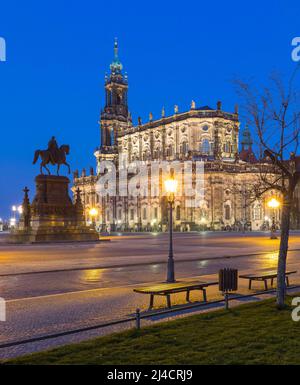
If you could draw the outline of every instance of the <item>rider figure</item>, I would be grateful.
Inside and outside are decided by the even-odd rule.
[[[50,153],[52,165],[56,163],[56,159],[57,155],[58,145],[56,140],[54,136],[52,136],[52,137],[48,144],[48,150]]]

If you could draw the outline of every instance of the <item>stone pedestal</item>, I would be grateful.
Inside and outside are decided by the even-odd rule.
[[[60,242],[67,241],[95,241],[99,240],[99,235],[93,228],[86,226],[83,213],[83,208],[79,192],[78,193],[74,205],[69,195],[69,179],[61,176],[44,175],[40,175],[35,178],[36,188],[36,194],[30,206],[30,220],[21,218],[20,227],[11,234],[11,242],[16,243]],[[26,223],[31,225],[25,226]]]

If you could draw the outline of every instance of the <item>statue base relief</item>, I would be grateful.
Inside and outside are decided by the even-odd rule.
[[[28,207],[24,207],[25,198],[23,204],[23,212],[26,212],[27,218],[23,214],[20,220],[19,227],[11,233],[9,241],[13,243],[73,242],[99,241],[99,235],[95,229],[86,225],[84,216],[83,207],[80,196],[80,192],[78,190],[75,202],[73,203],[69,195],[69,181],[68,177],[48,175],[39,175],[35,178],[36,188],[36,193],[31,205],[28,200]]]

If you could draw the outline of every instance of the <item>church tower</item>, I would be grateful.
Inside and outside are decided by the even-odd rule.
[[[239,157],[241,160],[246,162],[253,163],[257,162],[257,159],[254,153],[252,148],[253,142],[250,131],[248,126],[247,124],[242,134],[242,138],[241,142],[242,148],[240,152]]]
[[[128,85],[127,76],[122,73],[123,67],[118,56],[118,42],[115,38],[114,47],[114,59],[110,66],[110,74],[105,76],[105,105],[104,109],[101,113],[100,121],[101,137],[101,147],[111,147],[111,151],[117,144],[118,134],[128,127],[132,125],[131,118],[128,109],[128,100],[127,96],[128,90]]]
[[[242,147],[242,151],[248,151],[249,149],[252,150],[253,141],[251,135],[251,133],[248,126],[247,124],[242,134],[242,138],[241,143]]]

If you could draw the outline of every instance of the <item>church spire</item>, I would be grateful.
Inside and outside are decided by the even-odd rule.
[[[247,125],[246,123],[245,128],[242,134],[242,138],[241,142],[242,146],[242,151],[243,149],[248,150],[249,148],[251,149],[253,142],[249,128],[248,123]]]
[[[115,38],[114,45],[114,56],[115,60],[118,60],[118,42],[117,38]]]
[[[122,131],[124,129],[128,127],[128,124],[132,124],[132,119],[128,110],[128,99],[127,101],[128,85],[127,74],[122,72],[123,67],[119,59],[118,44],[117,38],[114,42],[114,57],[112,62],[110,65],[110,74],[105,76],[105,105],[104,109],[101,113],[101,142],[102,146],[116,146],[118,136]]]
[[[248,124],[246,124],[245,128],[242,134],[242,141],[241,139],[242,148],[239,154],[240,161],[241,160],[247,162],[254,163],[257,161],[256,157],[252,149],[253,142],[250,130]]]
[[[111,72],[111,76],[113,76],[119,74],[121,75],[121,72],[123,68],[123,66],[119,59],[118,54],[118,50],[119,50],[118,46],[118,42],[117,38],[115,38],[114,45],[114,59],[110,66]]]

